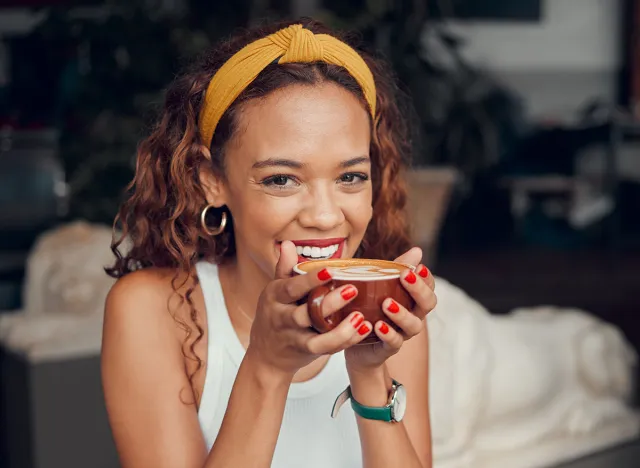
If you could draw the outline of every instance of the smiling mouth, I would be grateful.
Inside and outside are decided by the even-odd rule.
[[[346,238],[335,238],[333,239],[296,240],[292,241],[296,247],[299,262],[311,260],[321,260],[341,257]]]

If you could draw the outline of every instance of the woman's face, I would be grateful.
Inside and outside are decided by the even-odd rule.
[[[291,240],[296,245],[300,261],[311,258],[348,258],[353,256],[362,240],[372,215],[371,163],[369,158],[370,124],[367,112],[358,99],[348,91],[331,82],[315,86],[292,86],[276,91],[263,99],[248,102],[241,108],[238,130],[227,146],[225,154],[225,179],[213,184],[209,201],[218,206],[227,205],[234,221],[238,261],[253,261],[267,276],[272,276],[277,262],[282,241]]]

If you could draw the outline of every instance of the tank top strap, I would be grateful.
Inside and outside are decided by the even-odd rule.
[[[219,280],[217,265],[203,261],[196,264],[196,270],[203,295],[204,301],[207,325],[207,353],[205,365],[205,379],[198,411],[198,415],[205,437],[209,437],[213,419],[218,405],[218,401],[221,396],[223,368],[225,357],[225,340],[229,339],[228,331],[225,331],[225,320],[228,316]]]
[[[213,263],[203,261],[198,263],[196,266],[200,283],[204,298],[207,317],[209,339],[208,340],[209,349],[220,347],[224,349],[235,365],[240,366],[245,354],[245,350],[238,338],[232,323],[230,319],[219,277],[219,270],[217,265]]]

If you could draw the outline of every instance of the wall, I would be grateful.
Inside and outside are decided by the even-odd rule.
[[[453,22],[452,27],[469,41],[465,49],[465,56],[475,63],[488,68],[506,83],[521,93],[526,100],[531,116],[542,118],[568,118],[589,98],[599,96],[613,100],[616,92],[616,74],[621,64],[619,19],[621,6],[621,0],[546,0],[543,5],[543,20],[538,23]]]

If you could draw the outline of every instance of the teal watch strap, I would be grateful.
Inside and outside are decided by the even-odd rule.
[[[373,420],[378,420],[387,422],[391,422],[392,420],[391,406],[389,405],[382,407],[373,407],[362,405],[355,400],[349,391],[350,398],[352,407],[355,413],[363,418]]]
[[[340,409],[346,401],[350,399],[352,408],[356,414],[366,419],[377,420],[388,422],[399,421],[403,419],[406,406],[406,392],[401,384],[392,379],[393,384],[387,405],[382,407],[371,407],[362,405],[353,398],[350,386],[345,389],[336,399],[332,408],[331,417],[336,418]]]
[[[349,386],[347,390],[348,397],[351,401],[351,405],[355,413],[366,419],[390,422],[394,421],[392,406],[392,401],[395,391],[401,384],[394,380],[392,380],[393,385],[389,403],[383,407],[372,407],[363,405],[356,401],[353,397]]]

